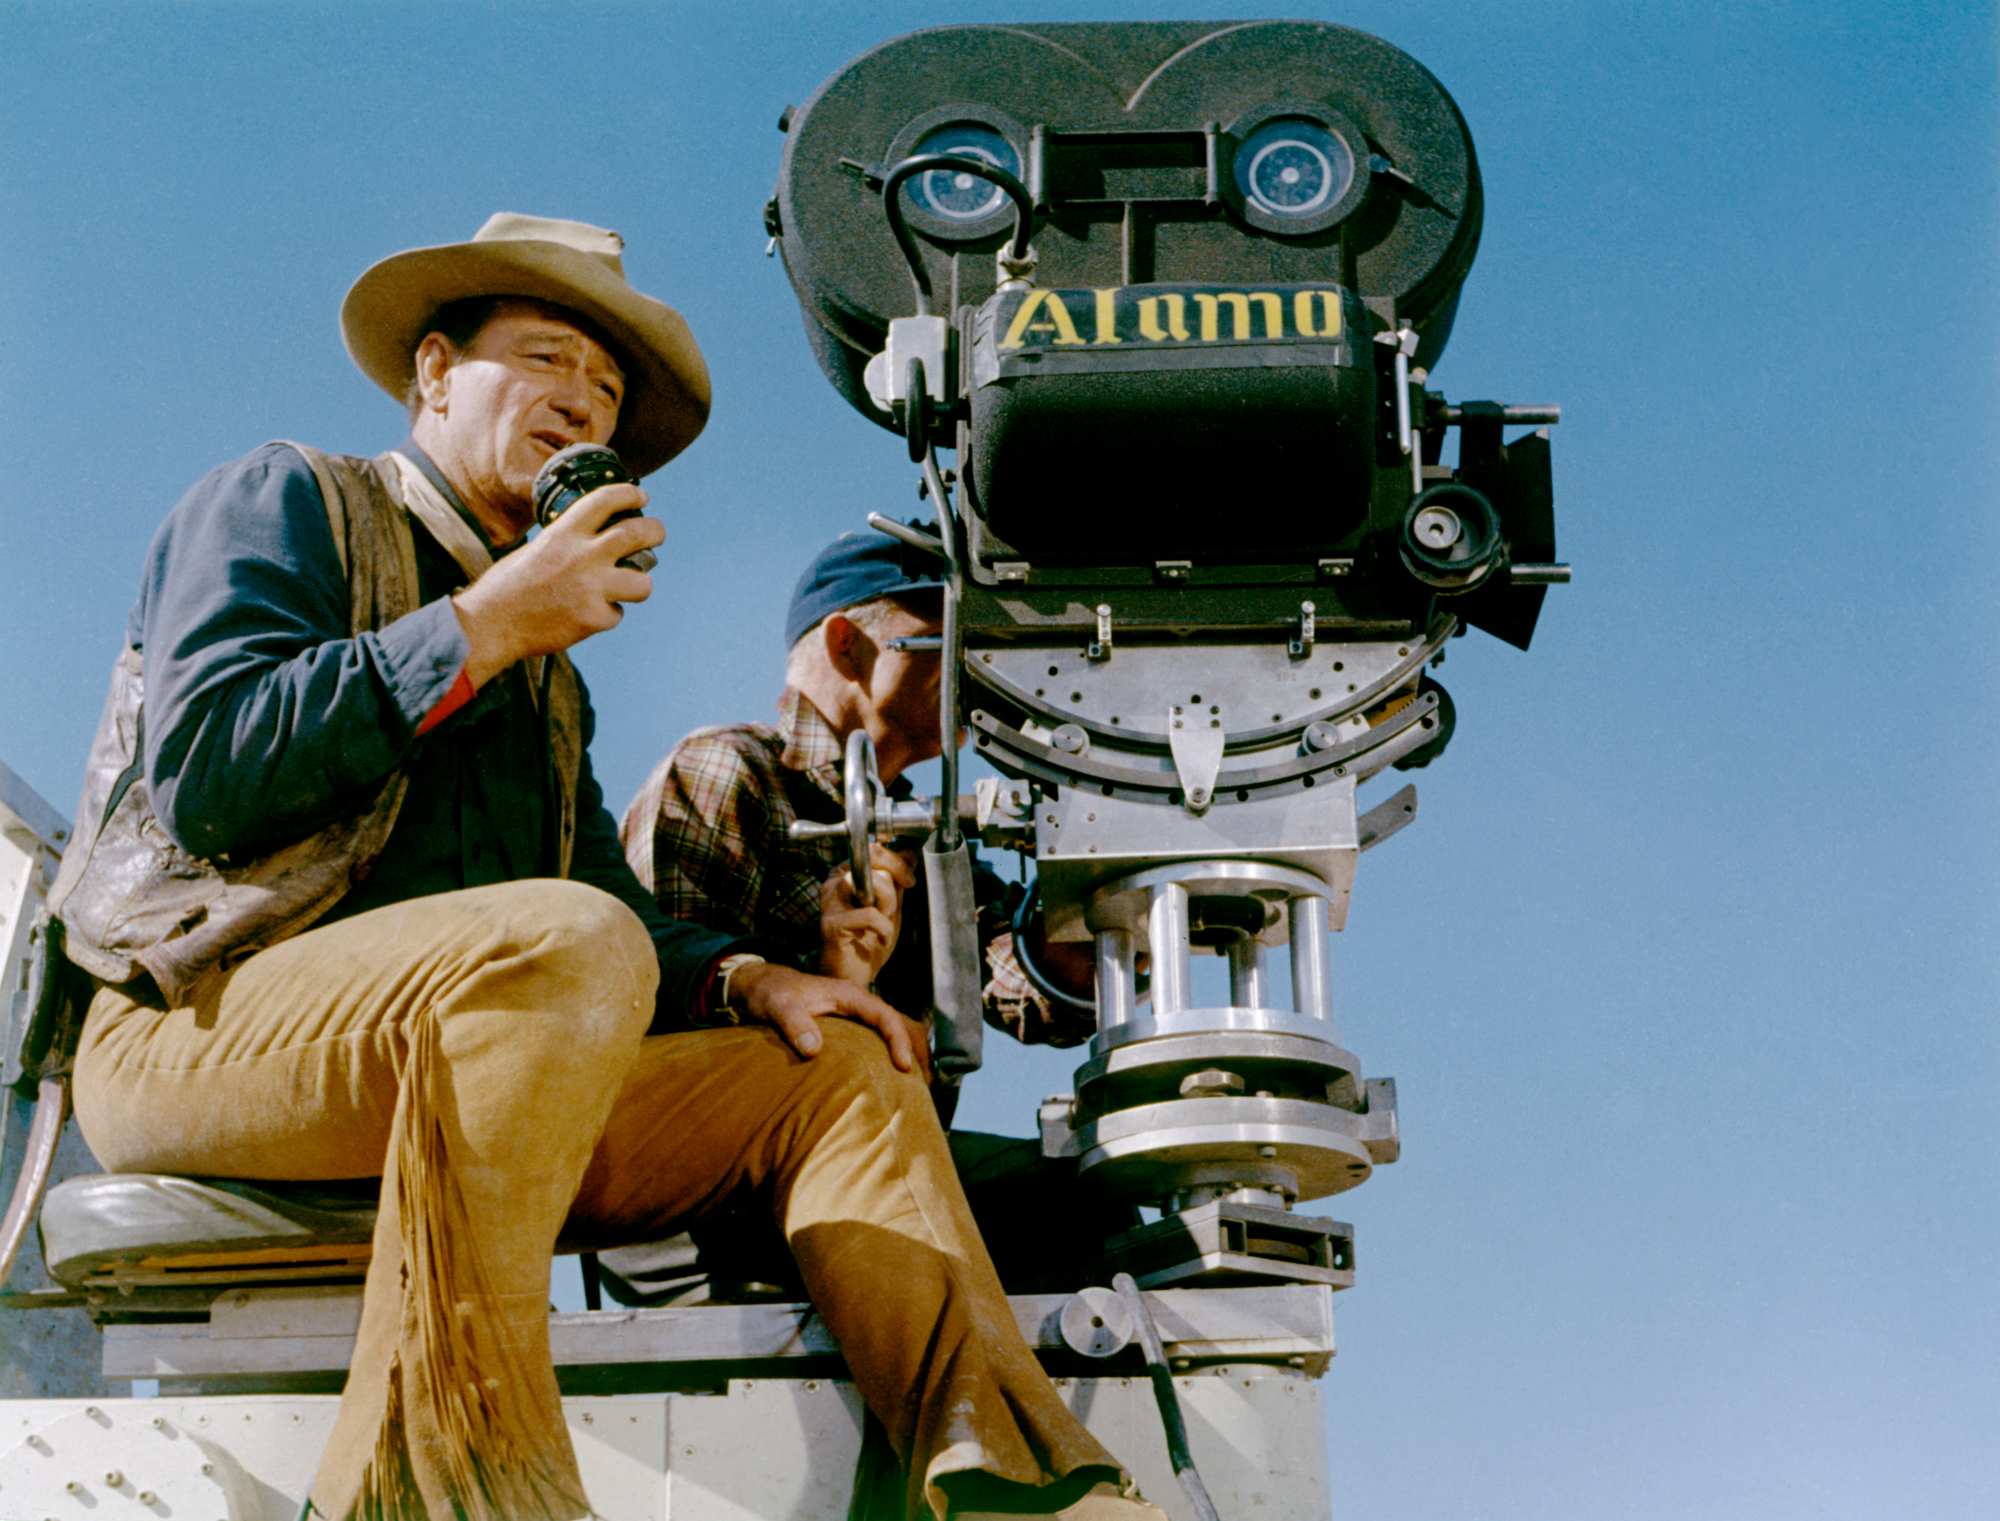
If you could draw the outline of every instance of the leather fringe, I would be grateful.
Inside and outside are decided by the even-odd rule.
[[[403,1252],[403,1348],[393,1362],[382,1428],[358,1496],[355,1521],[419,1521],[430,1516],[422,1491],[443,1491],[455,1521],[573,1521],[593,1514],[584,1495],[560,1409],[541,1411],[531,1391],[550,1378],[547,1369],[529,1366],[509,1331],[502,1308],[510,1297],[495,1294],[475,1243],[506,1225],[492,1220],[475,1227],[452,1167],[434,1085],[441,1065],[439,1020],[428,1011],[414,1022],[410,1058],[390,1144]],[[412,1461],[437,1461],[442,1471],[418,1477]],[[537,1295],[534,1314],[546,1315],[546,1299]]]

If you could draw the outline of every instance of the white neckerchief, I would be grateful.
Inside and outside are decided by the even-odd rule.
[[[495,564],[486,544],[416,463],[396,450],[387,455],[398,471],[403,498],[409,512],[452,557],[472,582],[478,579]],[[542,700],[542,685],[546,657],[535,657],[528,662],[531,676],[530,691],[538,707]]]
[[[450,555],[471,580],[475,581],[494,565],[492,555],[483,541],[416,463],[400,452],[390,451],[388,457],[396,466],[405,503],[410,513]]]

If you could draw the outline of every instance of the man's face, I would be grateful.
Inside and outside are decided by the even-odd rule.
[[[503,302],[465,348],[452,356],[442,376],[443,410],[432,411],[427,447],[482,521],[509,527],[516,538],[532,524],[531,486],[541,464],[561,449],[579,442],[607,443],[615,430],[625,386],[622,368],[602,345],[554,309],[532,302]]]
[[[891,606],[866,632],[877,648],[865,687],[869,715],[866,723],[885,779],[940,753],[940,657],[937,651],[901,651],[888,648],[890,640],[912,636],[936,636],[942,631],[939,616]]]

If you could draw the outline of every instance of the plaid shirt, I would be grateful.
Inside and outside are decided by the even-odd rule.
[[[791,841],[787,829],[796,819],[835,823],[843,818],[841,739],[808,700],[789,688],[780,699],[778,725],[746,724],[699,729],[682,740],[649,777],[625,815],[620,831],[630,865],[666,915],[757,939],[803,968],[815,968],[820,950],[820,887],[825,878],[847,858],[843,840]],[[1095,1033],[1093,1016],[1052,1006],[1027,980],[1013,954],[1009,918],[1014,892],[987,868],[976,869],[981,937],[990,975],[983,994],[986,1021],[1025,1043],[1071,1046]],[[930,1006],[929,936],[920,882],[905,898],[900,939],[875,986],[882,997],[907,1013],[922,1015]],[[907,794],[908,780],[899,777],[891,793]]]

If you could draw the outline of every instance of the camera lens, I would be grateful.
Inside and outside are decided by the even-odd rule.
[[[1271,216],[1286,219],[1312,218],[1343,196],[1354,177],[1354,157],[1344,140],[1323,125],[1303,118],[1279,118],[1262,124],[1238,147],[1235,158],[1237,185],[1249,204]]]
[[[905,193],[916,208],[955,222],[974,222],[997,211],[1005,199],[1005,193],[988,181],[963,171],[936,170],[916,176],[908,183]],[[947,125],[930,131],[919,140],[914,151],[919,154],[944,153],[978,160],[1018,177],[1021,163],[1015,149],[1001,133],[983,124],[968,122]]]

